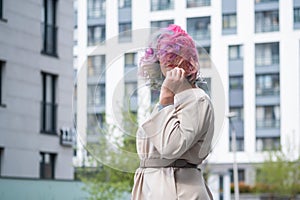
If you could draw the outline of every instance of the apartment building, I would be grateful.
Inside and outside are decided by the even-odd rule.
[[[126,76],[126,72],[129,68],[136,69],[138,62],[138,50],[134,51],[134,33],[141,29],[164,27],[173,23],[178,24],[190,34],[198,45],[201,70],[203,75],[208,81],[212,100],[216,109],[217,123],[216,135],[213,145],[213,150],[208,159],[210,178],[208,182],[214,194],[215,199],[228,199],[229,184],[234,181],[232,166],[234,155],[232,148],[232,130],[236,132],[237,150],[237,157],[239,181],[254,185],[255,179],[255,164],[263,162],[266,150],[282,150],[291,154],[291,159],[299,156],[300,139],[299,135],[300,127],[300,30],[300,0],[249,0],[245,1],[229,0],[150,0],[146,1],[130,0],[88,0],[75,3],[78,15],[77,35],[74,50],[74,57],[78,62],[77,68],[80,73],[77,80],[78,87],[77,106],[77,129],[82,135],[80,139],[91,142],[94,134],[93,127],[103,124],[104,120],[112,115],[112,99],[117,82],[124,94],[133,94],[134,89],[140,86],[137,76]],[[143,96],[137,91],[133,96],[137,99],[149,99],[150,104],[155,102],[159,96],[158,91],[152,90],[149,95]],[[122,49],[117,60],[111,68],[116,49]],[[232,119],[230,124],[227,116],[228,112],[233,112],[237,115]],[[86,153],[82,153],[81,159],[77,159],[77,165],[82,164],[82,158]],[[139,109],[133,110],[138,105],[132,105],[133,111],[139,115]],[[96,73],[98,78],[97,83],[93,77]],[[145,43],[148,39],[144,35]],[[98,75],[102,73],[100,81]]]
[[[14,196],[26,189],[30,184],[21,186],[24,190],[19,190],[15,194],[18,183],[13,186],[9,185],[11,180],[42,180],[46,179],[73,180],[73,165],[72,160],[73,154],[72,123],[72,111],[73,57],[72,53],[73,45],[73,10],[68,8],[73,5],[71,0],[33,0],[29,1],[1,0],[0,5],[0,172],[1,184],[12,186],[9,191],[2,191],[0,198],[10,198],[4,195],[10,192]]]

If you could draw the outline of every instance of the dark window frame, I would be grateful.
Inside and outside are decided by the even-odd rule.
[[[229,90],[243,90],[244,86],[244,82],[243,82],[244,80],[242,75],[238,76],[230,76],[229,79]],[[232,84],[232,80],[237,80],[236,84],[237,82],[238,84],[236,85]]]
[[[222,28],[223,30],[232,29],[236,29],[237,27],[237,13],[225,13],[227,14],[222,14]],[[235,17],[235,26],[233,26],[233,24],[231,22],[230,17]],[[224,26],[225,19],[227,19],[228,23],[228,26]]]
[[[255,66],[258,67],[272,65],[278,65],[280,62],[280,43],[278,42],[272,42],[268,43],[256,43],[255,46]],[[270,48],[271,53],[271,57],[266,57],[265,53],[265,49],[267,49]],[[268,64],[268,59],[270,60],[271,58],[271,64]],[[263,51],[260,49],[258,48],[262,48],[263,50]],[[258,52],[261,53],[263,54],[258,54]],[[260,51],[262,52],[259,52]]]
[[[57,108],[56,97],[57,81],[58,77],[57,75],[44,72],[41,72],[42,76],[42,92],[41,111],[41,131],[39,132],[52,135],[57,135],[57,129],[56,131],[57,125]],[[51,79],[51,98],[50,102],[47,102],[47,84],[46,80],[49,75]],[[51,117],[51,123],[47,124],[47,117]],[[47,130],[47,125],[50,126],[50,130]],[[47,112],[47,108],[50,108],[50,111],[48,110]],[[50,114],[46,114],[49,113],[50,112]]]
[[[131,8],[132,4],[132,0],[123,0],[124,4],[122,6],[121,1],[122,0],[118,0],[118,8],[120,9],[127,8]]]
[[[243,59],[243,45],[239,44],[237,45],[229,45],[228,48],[228,59],[231,60],[238,60]],[[231,48],[236,48],[237,50],[237,55],[235,58],[231,53]]]
[[[211,0],[187,0],[186,3],[186,8],[190,8],[201,7],[210,6],[211,4]]]
[[[273,10],[259,11],[255,12],[255,24],[254,22],[255,28],[255,33],[259,33],[274,32],[279,32],[280,30],[280,16],[279,9],[275,10]],[[270,25],[266,24],[268,18],[269,20],[270,18]],[[277,22],[276,24],[275,22],[276,20],[273,19],[277,19]],[[259,21],[262,23],[260,25],[258,22]],[[258,20],[259,18],[260,20]]]
[[[132,38],[132,24],[131,22],[128,22],[124,23],[119,23],[119,28],[118,26],[119,32],[119,42],[130,42]],[[125,29],[123,30],[120,29]],[[126,29],[127,28],[129,29]]]
[[[54,57],[58,57],[57,47],[58,41],[58,36],[57,38],[58,33],[57,20],[57,12],[58,0],[47,0],[43,0],[43,4],[44,14],[42,24],[41,22],[42,28],[42,35],[43,43],[41,53],[50,56]],[[53,10],[52,11],[52,16],[51,23],[49,23],[48,14],[49,10],[48,3],[49,1],[52,6]],[[50,39],[49,40],[48,35],[50,35]]]
[[[104,25],[95,25],[91,26],[88,26],[87,43],[88,46],[95,46],[100,44],[105,41],[106,37],[106,26]],[[101,29],[101,37],[95,37],[95,29],[97,28],[100,27]]]
[[[153,0],[151,0],[151,11],[155,11],[170,10],[174,10],[174,0],[158,0],[158,2],[153,2]]]
[[[300,23],[300,7],[295,7],[293,10],[293,17],[294,23]],[[299,15],[296,15],[297,14]]]
[[[4,148],[0,147],[0,178],[2,175],[2,163],[4,151]]]
[[[3,96],[3,67],[4,69],[3,65],[4,67],[4,62],[0,60],[0,106],[3,105],[3,98],[2,100]]]
[[[41,159],[40,162],[40,179],[55,179],[55,170],[56,160],[57,154],[54,153],[40,152]],[[49,165],[51,172],[50,177],[47,176],[46,171],[47,163],[45,163],[45,156],[48,155],[49,157],[50,167]]]
[[[0,19],[3,19],[3,0],[0,0]]]

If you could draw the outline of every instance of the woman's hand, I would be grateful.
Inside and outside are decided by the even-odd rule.
[[[161,105],[173,104],[174,102],[174,98],[175,94],[176,94],[187,89],[192,88],[192,86],[185,77],[185,71],[181,68],[176,67],[176,68],[173,69],[166,72],[166,77],[162,85],[161,90],[160,97],[160,101],[159,101]]]

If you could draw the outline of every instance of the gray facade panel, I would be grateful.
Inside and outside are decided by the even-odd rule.
[[[243,75],[243,59],[237,59],[235,60],[230,60],[229,63],[229,75],[232,76]]]
[[[300,7],[300,0],[294,0],[294,7]]]
[[[255,68],[256,74],[263,74],[274,73],[278,73],[279,71],[279,65],[270,65],[268,66],[258,66]]]
[[[264,137],[262,138],[269,137],[280,137],[280,129],[278,128],[279,129],[273,128],[275,129],[257,129],[256,132],[256,137]]]
[[[223,0],[222,3],[222,12],[223,14],[228,13],[235,13],[236,11],[236,0]]]
[[[236,106],[243,106],[243,90],[241,89],[239,90],[230,90],[229,93],[229,100],[230,98],[229,106],[233,107]]]
[[[279,95],[276,95],[272,96],[257,96],[256,99],[256,104],[257,106],[272,105],[279,105],[280,103],[280,97]]]
[[[278,2],[268,2],[264,3],[259,3],[255,4],[255,12],[264,11],[274,10],[278,10],[279,9],[279,5]]]
[[[105,25],[106,24],[106,20],[103,16],[102,18],[99,18],[95,19],[97,18],[92,18],[87,20],[87,24],[88,26],[101,25]]]
[[[119,14],[118,12],[119,16],[118,14],[119,23],[131,22],[132,20],[131,13],[132,9],[130,8],[122,8],[120,9],[119,10]]]

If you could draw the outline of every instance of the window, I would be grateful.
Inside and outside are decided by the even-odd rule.
[[[233,128],[236,132],[236,151],[244,151],[244,111],[243,107],[230,107],[230,112],[234,112],[236,115],[237,116],[231,119],[230,129],[229,142],[230,142],[229,147],[230,151],[232,151],[232,134]]]
[[[96,135],[100,133],[100,129],[104,128],[105,120],[105,114],[103,113],[96,113],[94,114],[88,114],[87,117],[87,122],[88,134],[91,135]]]
[[[126,53],[125,56],[125,67],[133,67],[137,66],[137,61],[138,63],[137,58],[138,60],[137,56],[137,53]]]
[[[300,8],[294,8],[294,23],[300,23]]]
[[[0,106],[3,105],[3,95],[2,97],[3,91],[3,76],[4,66],[4,62],[0,60]]]
[[[105,61],[106,63],[105,55],[97,55],[95,56],[88,56],[88,77],[97,76],[103,76],[105,72]]]
[[[105,84],[99,84],[97,85],[88,85],[88,106],[105,106]]]
[[[257,96],[272,95],[279,95],[280,89],[279,78],[279,74],[268,74],[264,75],[257,75],[256,78],[256,94]]]
[[[103,41],[104,41],[106,37],[106,32],[105,34],[106,28],[105,30],[105,25],[100,25],[96,26],[89,26],[88,29],[88,45],[90,46],[97,45]]]
[[[3,0],[0,0],[0,19],[3,19]]]
[[[2,163],[4,151],[4,149],[0,147],[0,178],[2,175],[2,169],[1,171],[2,167]]]
[[[255,31],[256,33],[265,32],[270,32],[279,31],[279,14],[278,10],[273,10],[275,11],[268,11],[256,12],[255,15]]]
[[[277,42],[273,43],[268,43],[256,44],[255,47],[255,60],[256,66],[264,66],[275,65],[279,64],[279,43]]]
[[[256,109],[256,128],[259,129],[278,129],[280,126],[280,106],[278,105],[271,105],[269,106],[257,106]]]
[[[57,56],[57,35],[56,16],[56,12],[57,0],[43,0],[42,19],[42,34],[43,40],[42,53],[49,55],[56,56]]]
[[[243,169],[238,169],[238,182],[245,182],[245,170]],[[231,169],[229,170],[230,176],[230,182],[233,183],[234,181],[234,176],[233,169]]]
[[[211,0],[187,0],[186,5],[187,8],[198,7],[206,6],[210,6],[211,2]]]
[[[174,3],[173,1],[175,0],[151,0],[151,11],[166,10],[175,8],[174,7]]]
[[[137,86],[137,82],[125,82],[125,99],[124,97],[125,110],[129,110],[133,111],[137,110],[138,98],[138,94],[137,90],[138,90]]]
[[[239,89],[239,90],[243,89],[243,76],[230,76],[229,79],[229,88],[230,90]]]
[[[199,41],[200,40],[205,40],[210,39],[210,17],[199,17],[197,18],[188,18],[187,21],[187,31],[193,38],[194,39]]]
[[[164,20],[160,21],[151,21],[151,31],[152,33],[158,30],[158,29],[167,27],[171,24],[174,24],[174,20]]]
[[[118,2],[119,8],[127,8],[131,7],[131,0],[119,0]]]
[[[42,122],[41,128],[41,132],[46,133],[52,134],[56,134],[57,111],[56,96],[56,82],[57,76],[55,75],[50,74],[42,72],[42,100],[41,104],[42,116],[41,122]]]
[[[87,10],[88,19],[99,18],[104,17],[106,14],[106,0],[88,0],[88,12]]]
[[[131,41],[131,23],[120,23],[119,26],[119,41],[122,42],[126,42]]]
[[[54,179],[55,177],[55,164],[56,154],[50,153],[41,152],[40,155],[40,178],[43,179]]]
[[[280,150],[280,137],[267,137],[263,138],[256,138],[256,150],[259,151],[263,151],[276,150]]]
[[[237,21],[236,18],[236,13],[232,13],[234,14],[223,14],[223,29],[236,29],[237,24],[236,21]]]
[[[198,52],[198,53],[200,68],[210,68],[211,66],[210,51],[210,46],[206,46],[208,47],[199,47],[197,48]]]
[[[235,60],[242,59],[243,57],[243,46],[241,45],[230,45],[229,48],[229,60]]]

